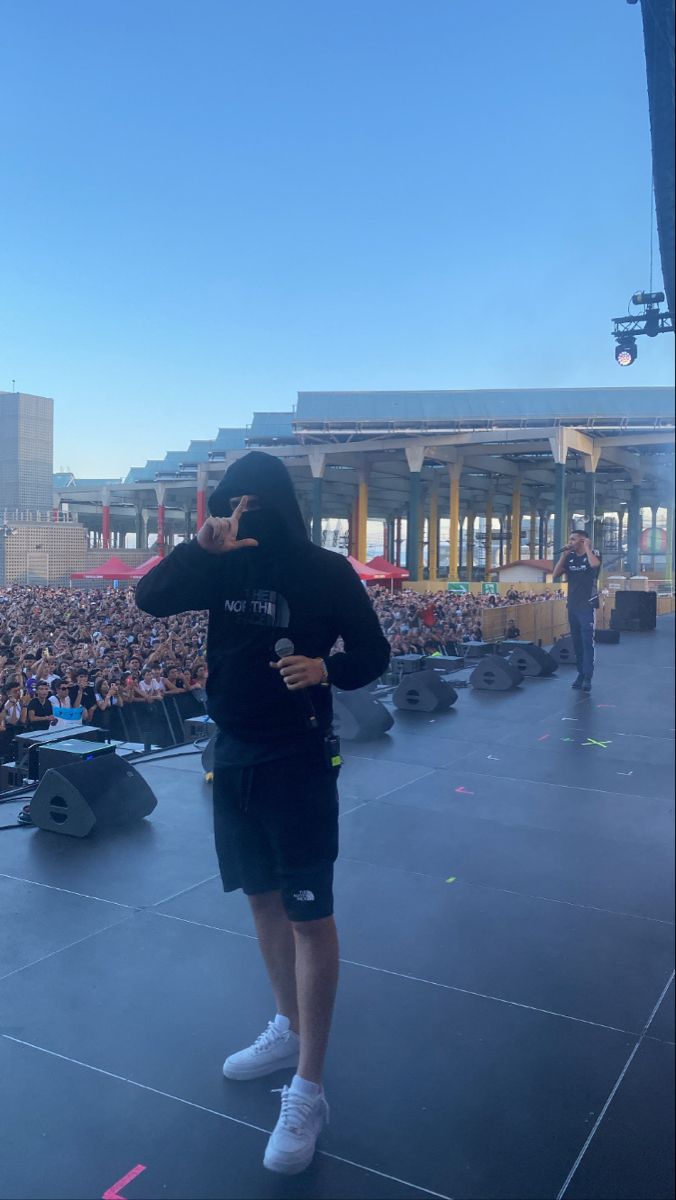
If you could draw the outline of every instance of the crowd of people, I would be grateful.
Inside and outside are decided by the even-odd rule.
[[[540,593],[529,590],[509,589],[505,595],[443,592],[420,594],[408,589],[392,593],[386,587],[372,586],[370,593],[383,630],[390,643],[393,654],[427,654],[462,655],[463,644],[483,642],[484,638],[482,615],[486,609],[502,608],[525,603],[541,603],[565,597],[562,589],[548,589]],[[518,625],[511,618],[507,623],[505,637],[512,639],[520,637]]]
[[[81,724],[98,726],[125,740],[176,740],[183,717],[205,711],[207,613],[188,613],[162,621],[145,615],[135,606],[133,589],[108,589],[85,592],[62,588],[35,588],[16,585],[0,589],[0,761],[6,761],[14,755],[14,739],[18,733],[66,728]],[[158,702],[180,700],[180,704],[162,705]]]
[[[133,588],[79,591],[61,587],[37,588],[15,585],[0,589],[0,762],[12,758],[16,733],[64,728],[79,724],[95,725],[131,741],[152,734],[161,739],[159,706],[163,708],[162,721],[171,723],[173,741],[178,739],[181,718],[204,710],[207,677],[206,654],[207,613],[188,613],[162,620],[144,614],[135,605]],[[409,589],[393,592],[375,585],[369,592],[393,654],[420,653],[462,654],[462,644],[483,641],[482,614],[485,609],[560,598],[564,593],[553,589],[540,594],[513,589],[503,596],[448,593],[419,594]],[[512,621],[505,632],[508,637],[519,637],[519,627]],[[192,699],[158,706],[158,702],[175,701],[180,697]]]

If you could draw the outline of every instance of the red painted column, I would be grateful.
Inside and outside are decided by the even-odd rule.
[[[157,534],[156,553],[161,556],[164,556],[165,546],[165,505],[162,503],[158,503],[157,510]]]
[[[207,518],[207,502],[206,491],[198,488],[197,493],[197,509],[196,524],[198,533],[204,524]]]
[[[102,544],[104,549],[110,549],[110,505],[105,503],[102,505]]]

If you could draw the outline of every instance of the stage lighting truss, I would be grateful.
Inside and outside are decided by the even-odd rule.
[[[631,366],[638,355],[636,337],[641,336],[655,337],[661,333],[675,332],[671,313],[660,310],[660,305],[665,299],[664,293],[636,292],[631,297],[630,306],[640,307],[641,311],[612,319],[613,326],[612,335],[616,340],[615,358],[620,366]]]

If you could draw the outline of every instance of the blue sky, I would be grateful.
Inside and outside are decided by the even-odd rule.
[[[55,397],[55,463],[85,475],[121,475],[128,467],[250,419],[253,409],[290,409],[298,390],[662,384],[672,382],[673,338],[641,339],[636,366],[623,372],[614,362],[609,318],[624,313],[631,291],[648,286],[650,146],[640,9],[618,0],[137,0],[5,0],[2,110],[3,184],[0,202],[0,386]],[[662,284],[656,249],[655,287]]]

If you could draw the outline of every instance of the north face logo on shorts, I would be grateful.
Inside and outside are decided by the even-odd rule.
[[[315,897],[313,892],[308,890],[302,890],[295,893],[293,898],[298,901],[314,901]]]

